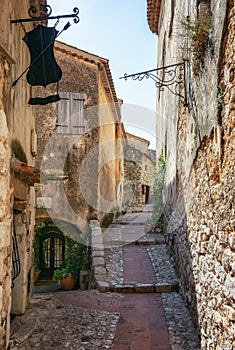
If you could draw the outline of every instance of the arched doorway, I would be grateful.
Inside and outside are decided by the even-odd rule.
[[[40,257],[41,259],[40,264],[42,268],[40,275],[40,279],[52,279],[54,271],[61,266],[65,258],[65,238],[63,234],[55,231],[50,231],[41,236],[40,243],[40,253],[41,251]]]

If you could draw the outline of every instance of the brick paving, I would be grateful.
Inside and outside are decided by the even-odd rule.
[[[122,295],[111,293],[100,293],[95,290],[81,291],[77,290],[79,291],[63,292],[54,294],[55,298],[69,304],[85,308],[94,309],[103,311],[114,312],[119,312],[120,308],[120,304],[122,299]]]
[[[154,293],[152,294],[126,294],[123,301],[121,302],[120,315],[119,321],[117,327],[112,350],[171,350],[169,339],[168,332],[164,315],[164,311],[162,305],[161,296]]]
[[[125,294],[120,306],[120,318],[118,323],[113,345],[111,350],[141,350],[145,349],[164,350],[169,350],[171,349],[169,336],[161,298],[160,294],[150,293],[144,294]],[[157,284],[156,277],[146,247],[138,244],[133,245],[123,246],[122,254],[123,258],[123,280],[124,284]],[[145,214],[125,214],[123,221],[119,220],[121,224],[130,222],[121,228],[122,232],[123,241],[127,241],[134,242],[141,238],[145,235],[144,228],[140,223],[144,223],[147,217],[149,217],[149,213]]]
[[[123,273],[124,277],[124,283],[128,284],[129,283],[147,283],[151,284],[151,283],[155,284],[157,282],[153,268],[150,260],[145,246],[123,246],[123,253],[124,269]]]

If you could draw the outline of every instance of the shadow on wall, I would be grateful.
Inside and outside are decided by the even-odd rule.
[[[198,310],[196,294],[196,283],[194,277],[193,268],[194,270],[193,263],[192,251],[188,236],[188,228],[187,219],[184,196],[182,188],[182,184],[177,178],[177,188],[174,180],[166,189],[166,194],[165,205],[163,210],[165,231],[167,236],[167,242],[171,252],[173,255],[176,271],[179,278],[179,285],[180,291],[190,311],[193,322],[198,333],[199,338],[201,338],[200,333]]]
[[[15,139],[13,139],[11,144],[12,150],[16,158],[21,161],[27,163],[27,158],[24,150],[19,140]]]

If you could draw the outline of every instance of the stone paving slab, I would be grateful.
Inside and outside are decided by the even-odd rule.
[[[112,224],[109,228],[105,229],[102,233],[103,233],[103,243],[105,248],[108,248],[116,246],[121,246],[129,244],[140,244],[144,245],[153,244],[161,244],[165,243],[165,238],[163,234],[159,233],[147,233],[146,235],[143,225],[135,224],[137,225],[126,225]]]
[[[153,204],[146,204],[148,205],[144,205],[135,207],[127,207],[126,209],[126,213],[140,213],[147,212],[152,213],[153,211]]]
[[[113,223],[123,225],[127,225],[125,224],[131,225],[129,224],[133,225],[137,224],[138,225],[144,225],[146,220],[150,219],[152,217],[152,213],[150,212],[142,212],[140,213],[129,213],[122,216],[114,220]]]

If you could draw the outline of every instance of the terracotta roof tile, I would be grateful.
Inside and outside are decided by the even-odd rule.
[[[27,182],[31,185],[33,185],[35,183],[39,183],[40,181],[40,171],[36,169],[32,166],[30,166],[27,164],[18,160],[15,158],[14,157],[11,161],[11,168],[16,176],[20,178],[23,181]]]
[[[159,21],[161,8],[162,2],[162,0],[147,0],[147,18],[150,29],[153,33],[158,34]]]

